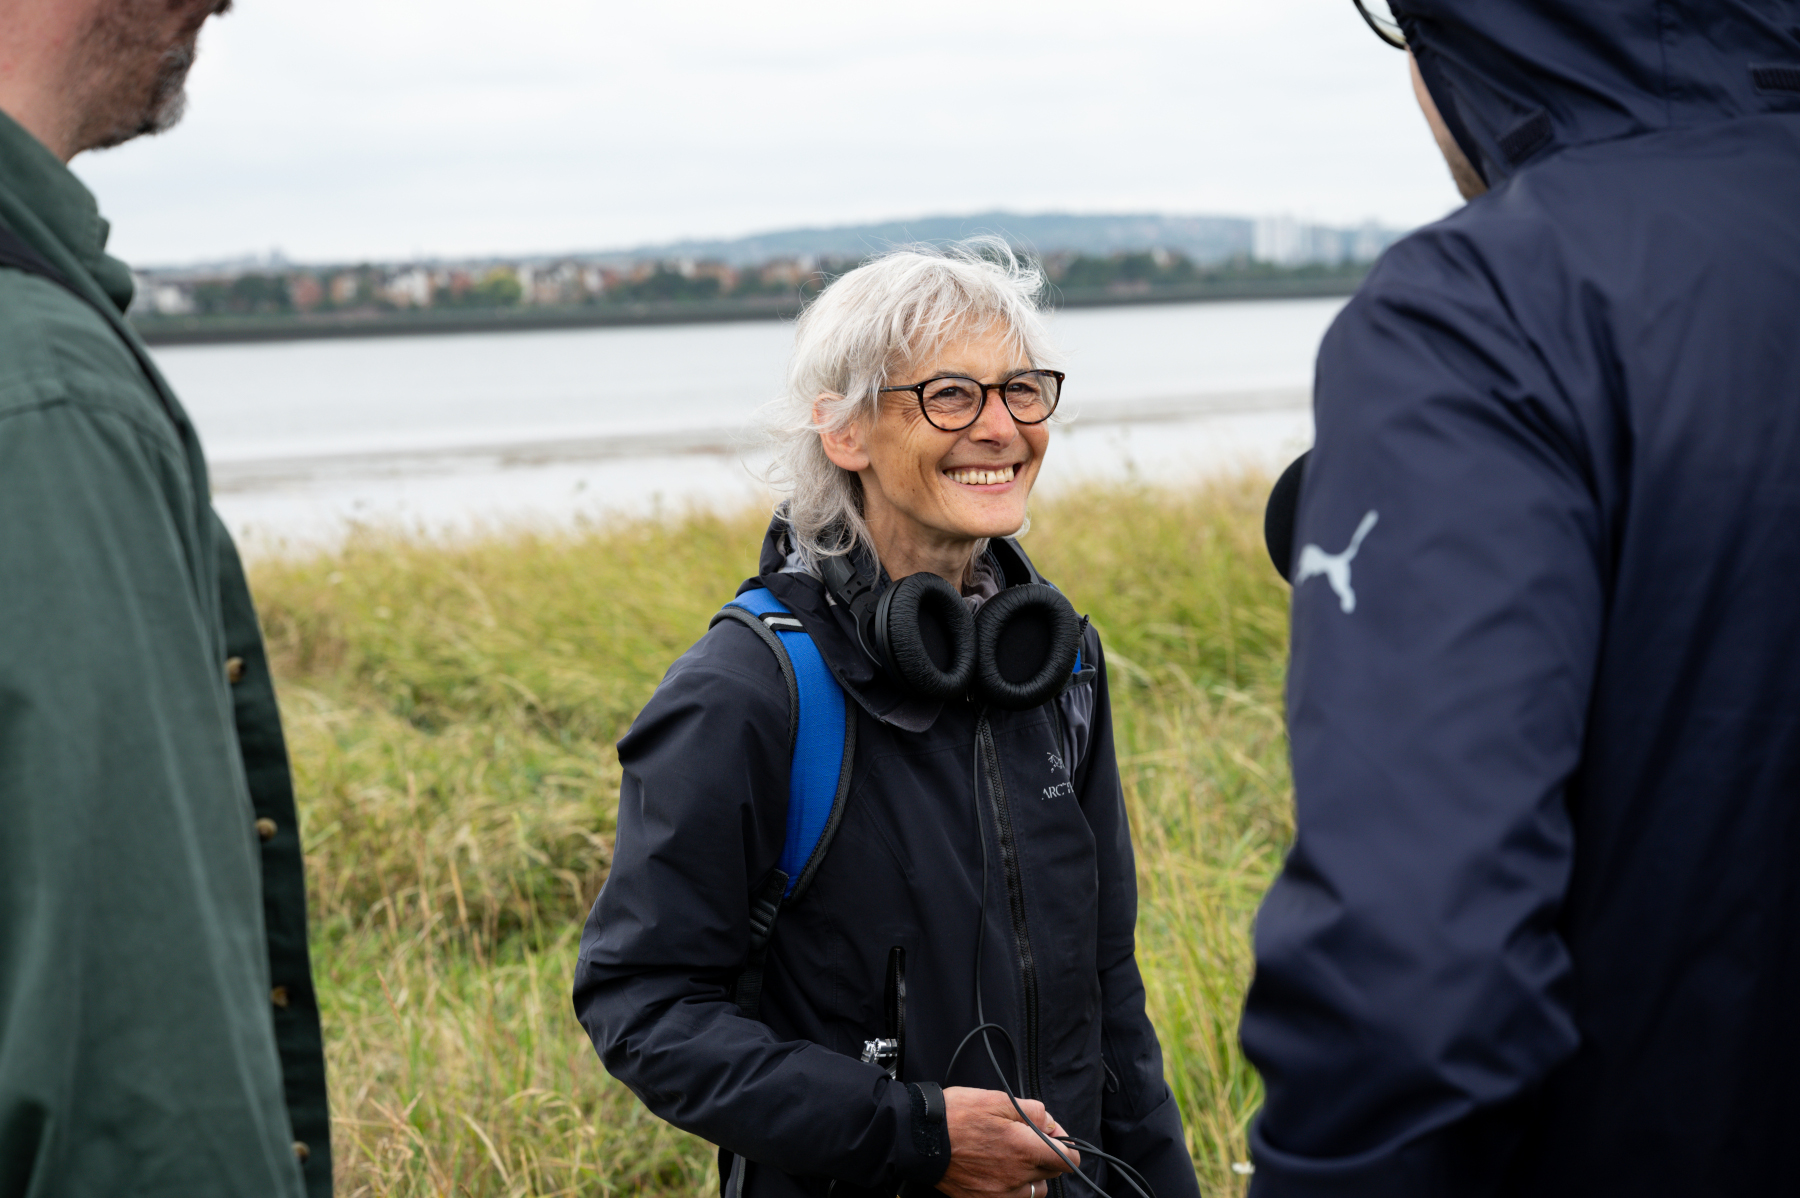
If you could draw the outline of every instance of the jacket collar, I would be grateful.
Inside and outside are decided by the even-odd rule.
[[[122,314],[129,306],[135,289],[128,266],[104,252],[110,226],[100,215],[95,198],[71,170],[31,134],[5,113],[0,111],[0,220],[84,289],[92,288],[91,299],[111,304]]]

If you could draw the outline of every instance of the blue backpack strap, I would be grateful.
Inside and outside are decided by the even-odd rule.
[[[786,831],[779,863],[752,897],[750,958],[737,986],[737,1002],[748,1017],[757,1017],[766,951],[780,906],[803,895],[821,863],[840,822],[853,768],[855,721],[850,718],[845,695],[804,627],[767,588],[754,588],[735,597],[713,620],[731,619],[750,627],[773,650],[789,691],[790,779]]]

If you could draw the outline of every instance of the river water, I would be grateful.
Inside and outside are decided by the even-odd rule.
[[[199,428],[213,468],[217,507],[251,553],[331,542],[359,522],[448,534],[516,526],[551,526],[616,512],[639,514],[765,501],[754,431],[757,408],[779,392],[791,341],[791,324],[770,322],[165,348],[154,351]],[[1319,340],[1343,300],[1293,300],[1076,310],[1057,314],[1050,323],[1070,378],[1039,486],[1049,492],[1084,480],[1129,477],[1175,484],[1246,466],[1273,470],[1310,443],[1310,377]]]

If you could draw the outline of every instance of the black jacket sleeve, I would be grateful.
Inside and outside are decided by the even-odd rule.
[[[724,621],[676,663],[618,748],[623,772],[614,865],[585,928],[575,981],[575,1009],[610,1073],[630,1087],[655,1115],[740,1155],[790,1174],[828,1176],[860,1186],[891,1189],[906,1181],[936,1182],[948,1162],[945,1154],[928,1155],[936,1141],[914,1136],[914,1104],[906,1086],[890,1079],[882,1069],[809,1042],[780,1040],[765,1024],[743,1017],[732,1000],[732,986],[748,955],[751,890],[776,866],[785,833],[789,757],[787,693],[773,655],[748,628]]]
[[[1116,756],[1105,666],[1098,636],[1090,630],[1084,656],[1098,667],[1091,688],[1072,688],[1064,709],[1083,752],[1076,753],[1075,782],[1095,840],[1099,879],[1098,958],[1101,985],[1103,1061],[1108,1075],[1102,1106],[1102,1149],[1134,1166],[1150,1183],[1157,1198],[1198,1198],[1199,1191],[1176,1101],[1164,1077],[1161,1047],[1145,1010],[1145,988],[1134,956],[1137,901],[1135,862]],[[1108,1188],[1115,1195],[1131,1192],[1121,1181]]]
[[[1256,1196],[1476,1194],[1505,1167],[1508,1109],[1575,1050],[1570,958],[1556,926],[1574,851],[1564,789],[1579,761],[1601,629],[1607,530],[1591,467],[1605,436],[1580,424],[1542,347],[1529,343],[1467,249],[1441,233],[1399,246],[1328,333],[1319,358],[1316,447],[1306,473],[1298,519],[1289,710],[1298,838],[1256,921],[1256,973],[1242,1024],[1243,1046],[1264,1077],[1267,1101],[1252,1131]]]

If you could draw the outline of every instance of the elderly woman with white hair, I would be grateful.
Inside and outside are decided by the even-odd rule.
[[[891,252],[834,281],[800,318],[778,441],[787,493],[763,542],[759,571],[667,675],[618,748],[623,773],[614,864],[583,933],[574,1004],[606,1067],[659,1116],[718,1145],[726,1198],[943,1192],[963,1198],[1066,1198],[1074,1194],[1195,1198],[1198,1192],[1134,955],[1135,877],[1099,638],[1018,547],[1063,386],[1036,302],[1043,278],[996,243]]]

